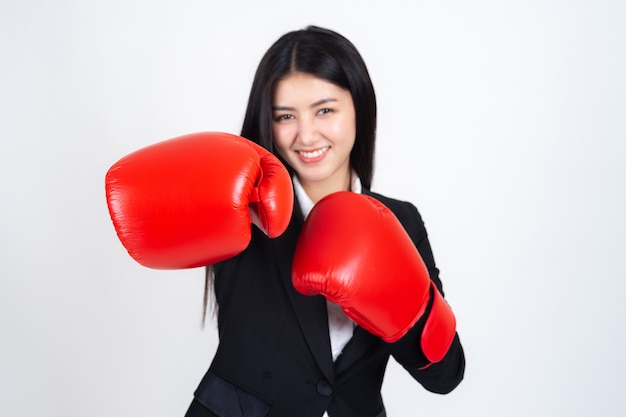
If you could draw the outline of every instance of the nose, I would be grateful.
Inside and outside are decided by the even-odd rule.
[[[304,118],[300,117],[298,125],[298,139],[301,144],[308,146],[314,144],[317,139],[317,129],[314,122],[311,118],[305,117]]]

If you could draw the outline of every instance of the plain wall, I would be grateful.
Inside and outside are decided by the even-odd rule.
[[[425,219],[448,299],[455,310],[468,361],[465,381],[452,393],[443,397],[424,390],[391,362],[383,391],[389,416],[625,416],[625,256],[626,100],[626,3],[618,1],[351,1],[281,2],[184,0],[36,1],[0,0],[0,280],[0,416],[118,417],[183,415],[218,343],[214,320],[201,329],[203,270],[157,271],[141,267],[130,258],[117,239],[106,209],[103,175],[123,155],[160,140],[206,129],[238,133],[255,67],[266,48],[284,32],[313,24],[334,28],[352,40],[367,61],[378,95],[379,123],[374,191],[415,203]]]

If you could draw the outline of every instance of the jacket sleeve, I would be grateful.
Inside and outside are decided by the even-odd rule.
[[[443,360],[425,367],[428,363],[420,348],[420,339],[426,315],[419,320],[409,332],[398,341],[388,344],[389,350],[394,359],[399,363],[426,389],[432,392],[443,394],[451,392],[463,380],[465,368],[465,357],[458,333],[456,334],[449,350]],[[436,265],[424,223],[416,207],[409,203],[400,203],[395,209],[397,216],[411,237],[428,269],[430,277],[443,296],[444,295],[442,283],[439,276],[439,270]]]

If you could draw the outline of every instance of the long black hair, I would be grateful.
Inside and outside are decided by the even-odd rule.
[[[281,79],[294,72],[307,73],[328,81],[351,93],[356,115],[356,134],[355,143],[350,156],[351,167],[355,170],[361,181],[364,188],[370,189],[373,175],[376,128],[376,100],[373,86],[366,65],[360,54],[350,41],[334,31],[314,26],[310,26],[304,29],[290,32],[280,37],[268,50],[261,60],[254,78],[241,132],[241,136],[253,141],[274,153],[272,129],[272,101],[276,85]]]

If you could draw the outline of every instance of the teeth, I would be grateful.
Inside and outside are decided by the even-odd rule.
[[[324,147],[314,151],[299,151],[300,154],[307,158],[314,158],[319,156],[328,150],[328,147]]]

